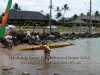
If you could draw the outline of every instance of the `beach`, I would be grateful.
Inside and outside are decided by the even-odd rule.
[[[44,62],[44,61],[43,57],[42,59],[38,58],[40,59],[35,59],[35,63],[32,62],[34,62],[33,59],[24,59],[21,57],[30,57],[34,56],[39,57],[43,56],[43,52],[42,50],[40,51],[20,51],[17,49],[25,47],[30,47],[34,45],[29,45],[25,43],[17,45],[18,46],[12,46],[14,47],[10,50],[6,48],[2,48],[0,47],[0,72],[1,74],[0,75],[20,75],[24,72],[29,72],[30,74],[31,75],[55,75],[53,74],[58,75],[67,75],[65,74],[73,75],[71,74],[78,75],[85,75],[83,74],[87,75],[94,74],[91,72],[96,72],[94,71],[96,70],[92,71],[90,67],[92,67],[88,64],[90,63],[90,58],[86,59],[82,60],[84,59],[79,59],[79,57],[85,56],[92,57],[94,58],[95,56],[94,57],[89,54],[94,52],[93,49],[94,49],[98,48],[97,49],[97,51],[100,47],[92,46],[90,46],[94,43],[93,42],[97,42],[96,43],[98,42],[92,40],[95,38],[91,39],[92,38],[86,39],[85,38],[85,43],[84,45],[84,40],[83,39],[69,40],[62,41],[63,43],[71,41],[71,42],[75,42],[77,44],[75,45],[63,48],[53,50],[51,53],[51,56],[55,56],[56,54],[56,57],[63,57],[67,56],[68,58],[66,59],[68,60],[64,59],[61,60],[64,61],[66,60],[66,64],[61,64],[63,63],[58,64],[54,64],[54,62],[49,63]],[[98,58],[95,62],[94,60],[97,58],[94,59],[92,59],[93,65],[99,65],[98,62],[99,64]],[[61,34],[66,33],[73,33],[71,32],[60,32]],[[96,66],[93,66],[92,69],[95,69],[95,67]],[[3,45],[0,42],[0,46]],[[76,57],[78,59],[72,59]],[[56,61],[55,60],[57,61],[58,60],[56,59],[52,61]],[[93,52],[89,52],[89,51],[93,50],[92,51]],[[80,41],[83,42],[83,43],[80,43]],[[92,41],[93,41],[91,44],[90,42]],[[96,75],[99,73],[98,71]],[[100,39],[98,37],[98,40],[97,41]],[[78,33],[77,31],[76,34]],[[97,32],[92,32],[95,33]],[[36,62],[38,61],[39,63]],[[98,70],[97,68],[96,71]],[[97,48],[95,48],[93,47],[95,47]],[[97,64],[96,62],[97,61]]]

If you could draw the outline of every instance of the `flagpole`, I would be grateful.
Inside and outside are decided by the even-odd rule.
[[[91,0],[90,1],[90,21],[89,28],[89,32],[91,32],[91,2],[92,4]]]
[[[50,33],[51,31],[51,23],[52,11],[52,0],[50,0],[50,18],[49,22],[50,28]]]

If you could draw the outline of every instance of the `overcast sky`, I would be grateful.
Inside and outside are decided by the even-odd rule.
[[[58,5],[59,8],[60,6],[61,8],[64,4],[68,4],[70,10],[65,13],[65,17],[70,17],[74,15],[74,14],[78,14],[79,15],[81,13],[87,14],[85,13],[89,12],[90,8],[90,0],[52,0],[53,9],[52,10],[52,15],[54,19],[56,14],[56,11],[54,11]],[[12,0],[12,6],[16,3],[18,3],[22,10],[31,11],[39,11],[39,13],[42,9],[44,12],[43,14],[49,13],[50,9],[49,10],[50,0]],[[100,0],[92,0],[92,15],[96,10],[100,12]],[[0,0],[0,14],[5,11],[5,10],[8,0]]]

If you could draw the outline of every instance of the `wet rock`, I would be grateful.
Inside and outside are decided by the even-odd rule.
[[[43,70],[41,68],[37,68],[37,70]]]
[[[42,70],[42,67],[38,67],[35,69],[39,70]]]
[[[53,42],[57,42],[57,40],[53,40]]]
[[[11,70],[15,68],[13,67],[14,68],[9,68],[8,69],[6,68],[1,70],[4,71]]]
[[[53,75],[60,75],[58,74],[54,73],[56,74]]]
[[[29,72],[23,72],[22,75],[29,75]]]

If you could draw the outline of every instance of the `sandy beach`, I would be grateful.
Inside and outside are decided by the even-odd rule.
[[[15,67],[14,65],[13,67],[14,61],[10,58],[13,56],[21,52],[17,50],[19,49],[17,48],[26,47],[30,47],[30,45],[26,44],[23,45],[13,46],[14,47],[10,50],[6,48],[1,48],[2,46],[1,42],[0,45],[1,46],[0,49],[0,70],[1,74],[0,75],[6,75],[7,74],[8,75],[8,71],[4,71],[7,70],[8,70]]]

